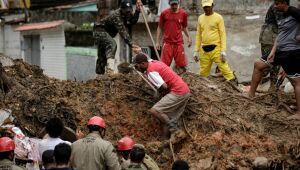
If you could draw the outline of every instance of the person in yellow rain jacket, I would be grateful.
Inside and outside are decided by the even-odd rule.
[[[199,16],[198,21],[197,27],[196,42],[194,53],[194,58],[197,63],[200,58],[200,76],[206,77],[210,75],[211,67],[213,62],[215,62],[225,79],[229,81],[236,79],[228,64],[226,60],[226,35],[223,17],[219,14],[213,11],[213,0],[202,0],[202,6],[205,13]]]

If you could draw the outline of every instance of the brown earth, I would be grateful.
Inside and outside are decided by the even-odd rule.
[[[180,124],[185,133],[176,137],[181,139],[172,140],[175,159],[183,159],[188,161],[193,169],[250,169],[255,157],[262,156],[268,158],[270,169],[300,169],[300,121],[287,121],[286,117],[293,113],[289,106],[295,103],[294,95],[286,95],[279,92],[264,93],[251,100],[240,95],[237,89],[220,79],[216,78],[205,79],[191,73],[187,73],[182,76],[189,85],[192,92],[192,95]],[[155,158],[161,168],[169,168],[173,160],[172,153],[164,142],[160,140],[160,126],[158,121],[148,114],[147,110],[160,98],[153,98],[153,91],[136,75],[132,73],[128,74],[103,75],[85,83],[72,81],[62,81],[45,76],[40,68],[26,64],[19,60],[14,60],[14,66],[4,68],[4,73],[13,84],[9,84],[9,89],[1,92],[1,107],[11,109],[16,120],[16,125],[22,128],[23,132],[30,136],[36,136],[50,117],[60,117],[66,125],[73,129],[79,128],[85,131],[85,124],[91,116],[98,115],[104,118],[108,125],[106,138],[114,143],[124,135],[130,135],[138,142],[146,145],[149,154]],[[1,87],[4,87],[2,82]]]

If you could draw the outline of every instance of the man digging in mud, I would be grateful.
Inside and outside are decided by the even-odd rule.
[[[272,50],[268,57],[267,62],[259,60],[255,62],[254,67],[252,78],[250,91],[248,92],[249,97],[254,97],[258,85],[262,78],[264,70],[277,65],[281,65],[287,75],[295,90],[295,93],[297,105],[297,110],[295,115],[288,117],[288,119],[296,119],[300,120],[300,66],[299,68],[300,60],[300,40],[299,36],[300,30],[300,9],[289,5],[289,0],[274,0],[274,7],[278,10],[284,12],[284,17],[278,21],[278,25],[279,31],[277,38],[275,42]]]
[[[165,139],[170,138],[170,132],[176,131],[177,127],[177,122],[180,117],[183,113],[187,103],[190,96],[190,91],[188,85],[183,81],[181,77],[176,74],[172,69],[162,62],[154,60],[148,61],[147,55],[140,53],[134,58],[133,64],[135,64],[135,68],[142,73],[146,73],[148,78],[152,84],[156,86],[161,93],[166,95],[148,111],[159,120],[163,125],[163,135]]]

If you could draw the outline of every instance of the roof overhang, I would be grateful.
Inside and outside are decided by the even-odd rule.
[[[96,11],[97,13],[97,0],[87,0],[85,1],[84,1],[72,4],[64,5],[57,6],[46,9],[47,10],[65,10],[69,11],[82,12],[87,11],[94,12]],[[81,11],[82,10],[84,11]]]
[[[14,29],[16,31],[25,31],[38,30],[42,30],[46,29],[55,28],[64,24],[65,22],[65,20],[59,20],[55,21],[45,22],[38,23],[34,23],[26,24],[19,26]]]

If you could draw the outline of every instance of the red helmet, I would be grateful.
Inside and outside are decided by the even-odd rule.
[[[106,127],[105,121],[100,117],[99,116],[95,116],[91,118],[90,118],[88,122],[88,125],[96,125],[101,127],[105,129]]]
[[[120,151],[124,151],[132,149],[135,143],[130,137],[126,136],[124,137],[118,141],[118,150]]]
[[[3,137],[1,138],[0,139],[0,152],[4,152],[13,151],[15,148],[15,144],[13,140],[7,137]]]

